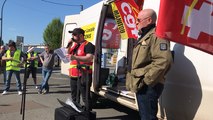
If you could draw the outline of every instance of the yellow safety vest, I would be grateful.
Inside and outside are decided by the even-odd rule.
[[[10,70],[20,71],[20,67],[17,65],[20,64],[21,60],[20,62],[21,52],[20,50],[16,50],[14,53],[13,58],[15,60],[10,60],[6,61],[6,69],[7,71]],[[10,52],[12,51],[8,50],[7,51],[6,53],[7,57],[11,57]]]
[[[38,60],[34,60],[34,67],[36,67],[37,69],[38,65]],[[29,52],[27,55],[28,58],[31,58],[31,54]],[[37,54],[35,51],[33,55],[34,57],[38,55]],[[31,64],[27,64],[27,67],[31,66],[29,65]],[[29,63],[30,63],[30,61],[26,61]]]

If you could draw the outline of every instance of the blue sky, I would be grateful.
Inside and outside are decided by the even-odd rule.
[[[43,43],[43,33],[47,25],[55,18],[60,18],[62,22],[64,21],[64,17],[67,15],[73,14],[77,14],[81,11],[80,6],[66,6],[69,5],[83,5],[84,9],[85,9],[101,1],[102,0],[44,0],[56,3],[66,4],[68,5],[61,5],[53,4],[39,0],[7,0],[4,7],[3,20],[3,39],[6,44],[11,39],[16,41],[16,37],[19,36],[23,36],[24,38],[24,44],[39,44]],[[0,0],[0,9],[2,5],[4,0]]]

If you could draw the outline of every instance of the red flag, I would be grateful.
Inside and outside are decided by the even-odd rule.
[[[135,2],[134,0],[117,0],[111,4],[112,6],[113,13],[119,30],[121,34],[121,38],[124,39],[133,38],[137,38],[138,32],[137,28],[136,27],[136,18],[139,11],[139,7]]]
[[[105,22],[104,27],[102,38],[103,42],[102,40],[102,47],[105,48],[118,49],[120,46],[119,47],[121,38],[118,28],[118,25],[117,27],[116,23],[114,19],[107,18]]]
[[[159,37],[162,37],[178,43],[180,43],[197,49],[201,50],[210,54],[213,54],[213,16],[212,18],[213,12],[213,4],[212,0],[161,0],[159,13],[158,17],[158,21],[156,33]]]
[[[141,10],[143,9],[144,0],[135,0],[135,2],[138,6],[140,11]]]

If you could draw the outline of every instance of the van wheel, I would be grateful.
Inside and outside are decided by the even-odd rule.
[[[94,92],[90,92],[90,95],[92,103],[92,107],[96,107],[95,106],[98,100],[99,96],[100,95],[95,94]]]

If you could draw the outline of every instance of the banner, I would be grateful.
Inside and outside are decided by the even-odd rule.
[[[111,19],[107,18],[105,22],[104,27],[102,38],[102,47],[104,48],[117,49],[121,46],[119,46],[121,41],[121,37],[120,33],[118,29],[118,27],[114,19]]]
[[[138,32],[137,28],[136,27],[136,21],[137,15],[139,11],[139,7],[137,5],[134,0],[116,0],[115,2],[111,3],[112,8],[114,17],[115,17],[116,22],[118,26],[119,31],[121,35],[121,38],[124,39],[133,38],[137,38]]]
[[[139,8],[139,10],[142,10],[143,8],[144,0],[134,0],[137,5]]]
[[[86,40],[92,42],[94,40],[94,36],[96,23],[93,23],[89,24],[85,26],[81,27],[85,32],[85,36],[84,36]]]
[[[158,21],[156,33],[159,37],[165,38],[175,42],[179,43],[195,48],[213,55],[213,16],[212,18],[213,12],[213,1],[211,0],[161,0],[159,13],[158,17]]]

